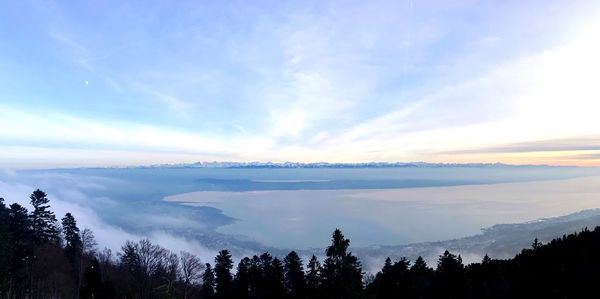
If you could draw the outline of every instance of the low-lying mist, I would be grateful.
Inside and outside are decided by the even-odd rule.
[[[9,203],[16,202],[29,208],[29,196],[37,187],[47,192],[58,219],[69,211],[77,218],[79,228],[92,228],[100,245],[118,252],[126,240],[138,240],[144,238],[176,252],[183,250],[195,253],[205,261],[212,261],[217,251],[224,248],[230,249],[236,258],[266,251],[281,256],[291,249],[299,250],[305,256],[312,254],[321,255],[333,230],[340,227],[351,240],[351,245],[365,264],[366,269],[378,269],[386,256],[406,256],[412,259],[421,254],[431,263],[446,248],[462,254],[465,262],[478,261],[485,253],[501,258],[511,256],[541,231],[521,228],[524,234],[517,235],[504,231],[480,235],[481,229],[500,223],[517,223],[597,208],[600,195],[600,177],[597,169],[538,167],[503,167],[498,168],[332,169],[176,169],[165,168],[145,169],[91,169],[4,171],[0,173],[0,195]],[[549,238],[569,230],[578,230],[581,222],[567,226],[546,228],[544,237]],[[502,240],[509,245],[503,247],[497,244]]]

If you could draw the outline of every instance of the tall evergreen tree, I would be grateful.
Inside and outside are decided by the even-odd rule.
[[[256,254],[250,259],[249,278],[249,297],[254,299],[255,298],[263,298],[265,293],[264,288],[264,276],[262,264],[261,260]]]
[[[0,197],[0,294],[4,293],[5,290],[9,287],[10,271],[10,265],[13,253],[12,251],[13,247],[11,242],[12,240],[10,233],[9,225],[10,219],[10,211],[4,203],[4,199]]]
[[[284,259],[285,283],[286,290],[289,298],[295,299],[304,298],[306,289],[305,277],[304,272],[302,261],[298,255],[295,251],[291,251]]]
[[[411,275],[413,280],[413,287],[416,294],[422,298],[430,298],[429,294],[431,290],[433,282],[434,276],[434,270],[428,266],[424,259],[420,255],[415,261],[410,270]]]
[[[370,297],[379,298],[392,298],[398,296],[398,294],[393,293],[392,287],[394,286],[392,274],[392,269],[393,265],[390,257],[387,257],[385,261],[381,271],[376,274],[372,282],[368,285],[366,290]]]
[[[207,299],[211,299],[215,297],[215,275],[210,263],[206,263],[205,266],[205,270],[202,276],[202,298]]]
[[[122,247],[122,252],[120,259],[120,266],[127,271],[136,277],[141,270],[141,263],[137,244],[130,241],[127,241]]]
[[[357,258],[348,251],[350,240],[345,238],[340,230],[336,229],[333,234],[332,239],[332,243],[326,250],[326,258],[323,265],[322,276],[323,290],[328,298],[359,298],[362,294],[362,277],[363,275],[361,265]]]
[[[419,256],[415,261],[410,270],[415,274],[424,273],[428,272],[433,271],[430,267],[427,266],[427,264],[421,256]]]
[[[406,258],[402,258],[393,264],[389,256],[385,261],[384,266],[381,271],[377,273],[374,280],[367,288],[368,293],[376,298],[388,299],[404,297],[412,298],[414,296],[413,289],[412,278],[409,271],[409,263]]]
[[[126,292],[125,296],[128,297],[139,296],[142,292],[142,270],[141,259],[139,252],[138,244],[127,240],[126,243],[121,247],[122,252],[120,256],[119,267],[125,275],[120,282],[127,286],[127,289],[122,291]],[[120,281],[114,281],[118,283]]]
[[[34,209],[31,214],[31,222],[34,239],[36,245],[40,245],[47,242],[55,243],[59,243],[60,240],[57,227],[57,221],[55,215],[50,209],[49,201],[45,192],[38,189],[30,195],[30,202]]]
[[[313,254],[307,266],[306,276],[306,293],[308,298],[319,298],[319,292],[321,284],[321,274],[322,268],[316,256]]]
[[[532,244],[531,248],[534,250],[536,250],[540,248],[542,244],[538,239],[539,238],[535,238]]]
[[[435,276],[436,285],[435,287],[437,296],[443,296],[447,298],[463,298],[466,286],[464,267],[461,256],[457,256],[446,250],[443,255],[439,258]]]
[[[16,203],[10,205],[8,212],[9,214],[9,220],[8,227],[11,238],[12,250],[12,256],[10,265],[10,271],[17,278],[24,273],[19,273],[27,260],[28,262],[32,255],[32,248],[31,244],[33,241],[33,236],[31,230],[31,223],[27,209]]]
[[[486,265],[490,263],[491,263],[492,260],[491,259],[488,255],[489,254],[485,254],[485,256],[483,258],[481,263],[484,265]]]
[[[266,265],[264,272],[265,278],[265,284],[267,292],[265,298],[266,299],[275,299],[282,298],[286,295],[284,284],[284,272],[283,263],[277,258],[272,258],[270,265]]]
[[[251,260],[247,257],[246,257],[239,261],[236,271],[236,274],[234,280],[234,296],[239,299],[250,298],[250,276]]]
[[[214,270],[215,274],[216,292],[215,294],[217,299],[227,299],[231,298],[232,290],[232,279],[231,269],[233,268],[233,264],[232,257],[228,250],[221,250],[218,254],[215,259],[215,266]]]
[[[32,220],[26,208],[16,203],[10,204],[9,215],[9,229],[12,241],[13,250],[13,255],[11,261],[10,268],[13,283],[22,287],[15,291],[22,297],[31,296],[33,272],[33,262],[35,243],[35,237],[32,228]]]
[[[76,265],[75,262],[80,258],[82,251],[82,242],[79,233],[79,228],[77,227],[75,218],[73,217],[71,213],[66,213],[62,220],[62,226],[65,244],[65,254],[74,265]]]

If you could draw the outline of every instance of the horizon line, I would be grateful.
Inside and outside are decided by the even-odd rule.
[[[282,162],[264,161],[199,161],[195,162],[182,162],[147,164],[125,165],[91,166],[37,167],[2,167],[3,171],[20,170],[57,170],[80,169],[124,169],[147,168],[218,168],[222,169],[229,168],[233,169],[238,168],[276,168],[280,169],[301,168],[383,168],[436,167],[530,167],[577,168],[598,168],[598,166],[582,165],[563,165],[541,164],[520,164],[499,162],[436,162],[414,161],[404,162],[400,161],[390,162],[375,161],[363,162],[328,162],[324,161],[314,162],[302,162],[286,161]]]

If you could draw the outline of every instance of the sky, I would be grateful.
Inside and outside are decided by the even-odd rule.
[[[137,1],[39,1],[26,0],[0,2],[0,168],[28,168],[135,165],[205,161],[344,162],[390,161],[467,162],[600,166],[600,34],[600,2],[594,1]]]

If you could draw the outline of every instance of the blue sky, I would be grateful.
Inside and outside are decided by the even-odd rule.
[[[143,164],[222,160],[251,161],[322,161],[343,162],[376,161],[485,162],[600,165],[600,122],[597,117],[600,100],[596,79],[600,74],[600,5],[591,1],[130,1],[62,1],[4,1],[0,9],[0,167],[36,167]]]

